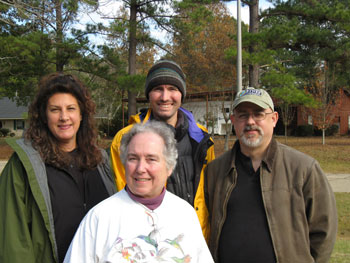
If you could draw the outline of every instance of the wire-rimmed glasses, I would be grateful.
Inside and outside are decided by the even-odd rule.
[[[261,121],[265,119],[267,115],[272,114],[275,112],[270,112],[258,111],[256,112],[251,113],[245,112],[239,112],[233,115],[238,119],[236,120],[243,122],[243,121],[247,121],[250,117],[251,115],[254,121]]]

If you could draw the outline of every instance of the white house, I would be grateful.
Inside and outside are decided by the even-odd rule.
[[[201,124],[207,128],[210,134],[212,129],[211,120],[213,120],[214,126],[214,134],[222,135],[226,135],[225,120],[222,111],[222,103],[224,103],[224,108],[229,117],[230,111],[230,107],[231,101],[208,101],[208,103],[205,101],[189,101],[182,103],[182,107],[189,111],[193,114],[196,121]],[[143,108],[148,108],[149,104],[144,102],[138,104],[138,111]],[[229,125],[229,130],[232,131],[232,125],[230,119],[227,125]],[[207,114],[208,116],[208,125],[207,122]]]
[[[24,106],[17,106],[16,102],[6,97],[2,98],[0,98],[0,128],[7,128],[17,136],[22,136],[24,129],[28,127],[28,118],[27,120],[28,112],[28,107]]]
[[[185,102],[182,107],[183,107],[189,111],[194,115],[196,122],[206,126],[210,134],[212,129],[211,120],[213,120],[214,128],[214,134],[222,135],[226,135],[226,125],[224,117],[222,110],[222,105],[224,102],[224,107],[227,115],[230,116],[230,107],[231,101],[208,101],[208,103],[205,101],[194,101],[192,102]],[[231,132],[232,126],[230,119],[227,124]],[[207,115],[208,117],[208,125],[207,122]]]

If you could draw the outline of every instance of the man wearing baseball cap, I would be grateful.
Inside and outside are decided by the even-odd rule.
[[[111,152],[112,162],[117,184],[118,191],[124,188],[125,184],[125,171],[120,159],[120,154],[119,149],[121,140],[124,134],[131,129],[134,123],[145,123],[150,120],[157,120],[167,123],[173,130],[177,141],[178,155],[177,164],[172,174],[169,178],[166,186],[167,190],[175,194],[188,202],[195,208],[205,237],[207,238],[209,233],[208,224],[208,213],[204,196],[204,183],[203,178],[205,165],[215,158],[213,141],[208,134],[206,128],[201,125],[196,123],[192,114],[181,106],[186,94],[186,84],[185,75],[179,65],[173,61],[169,60],[160,60],[154,64],[148,72],[145,87],[145,96],[149,101],[150,105],[149,109],[145,110],[130,118],[129,125],[118,132],[114,138],[111,147]]]
[[[273,137],[273,131],[278,119],[278,113],[274,111],[274,104],[268,93],[262,89],[247,88],[236,95],[233,105],[234,110],[232,120],[236,134],[237,140],[231,150],[223,154],[208,165],[205,171],[205,194],[209,212],[211,233],[208,244],[215,262],[225,263],[230,262],[272,263],[317,262],[328,262],[335,242],[337,229],[337,215],[334,195],[325,175],[316,160],[309,156],[276,141]]]

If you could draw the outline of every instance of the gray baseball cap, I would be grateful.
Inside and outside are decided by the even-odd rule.
[[[244,90],[243,90],[237,94],[233,103],[233,109],[235,109],[240,103],[245,102],[249,102],[257,105],[264,109],[266,109],[271,108],[274,112],[274,105],[272,100],[270,96],[265,90],[261,89],[256,89],[250,87]]]

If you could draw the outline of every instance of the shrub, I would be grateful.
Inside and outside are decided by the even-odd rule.
[[[295,134],[295,136],[302,137],[312,136],[314,132],[313,126],[311,125],[300,125],[299,127],[298,125],[294,132]]]
[[[0,135],[4,137],[8,136],[8,135],[10,132],[10,130],[6,128],[0,128],[0,133],[3,135]]]
[[[327,129],[326,130],[326,136],[332,136],[338,133],[339,129],[339,126],[337,125],[333,125]]]
[[[333,125],[326,129],[325,134],[325,136],[332,136],[338,133],[339,127],[340,126],[333,124],[335,125]],[[322,129],[316,129],[315,127],[314,134],[316,136],[322,136]]]

